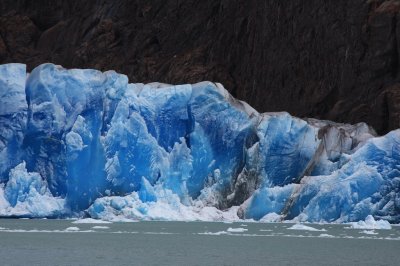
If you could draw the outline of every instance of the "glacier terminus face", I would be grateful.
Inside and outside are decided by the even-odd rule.
[[[51,64],[42,64],[28,74],[24,64],[0,64],[0,217],[89,217],[110,220],[197,220],[216,221],[250,219],[265,221],[354,222],[370,217],[400,223],[400,129],[379,137],[364,123],[350,125],[312,119],[298,119],[286,113],[259,113],[247,104],[233,98],[221,84],[209,82],[181,85],[129,83],[127,77],[112,71],[103,72],[89,69],[67,69]]]

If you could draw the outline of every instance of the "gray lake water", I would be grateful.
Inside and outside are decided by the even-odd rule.
[[[330,225],[306,224],[320,231],[294,230],[289,228],[294,224],[282,223],[240,223],[174,222],[143,222],[100,224],[75,223],[71,220],[42,220],[0,219],[0,265],[400,265],[400,227],[395,226],[390,230],[377,230],[347,229],[348,225]]]

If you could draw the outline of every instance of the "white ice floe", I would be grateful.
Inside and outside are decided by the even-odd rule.
[[[240,233],[248,231],[248,229],[244,228],[233,228],[229,227],[227,230],[227,232],[236,233]]]
[[[77,227],[69,227],[63,230],[45,230],[31,229],[25,230],[27,229],[7,229],[9,228],[0,229],[0,232],[15,233],[69,233],[73,232],[86,233],[92,233],[96,231],[90,230],[81,230]]]
[[[361,233],[371,235],[377,235],[378,233],[373,230],[364,230],[359,233]]]
[[[326,229],[319,229],[312,227],[302,224],[294,224],[294,225],[286,229],[293,230],[297,230],[314,231],[326,231]]]
[[[69,227],[64,230],[66,231],[77,231],[81,230],[77,227]]]
[[[109,227],[107,226],[93,226],[92,229],[109,229]]]
[[[373,229],[371,230],[378,229],[391,229],[392,227],[388,221],[382,220],[375,220],[372,215],[368,215],[364,221],[352,222],[348,224],[351,226],[346,228],[351,229]]]
[[[328,234],[322,233],[324,234],[320,234],[319,237],[324,238],[335,238],[335,236]]]
[[[197,233],[200,235],[213,235],[217,236],[222,235],[226,235],[229,233],[225,231],[219,231],[217,232],[211,232]]]
[[[84,218],[86,219],[81,219],[71,222],[74,224],[110,224],[113,222],[96,219],[90,218]]]

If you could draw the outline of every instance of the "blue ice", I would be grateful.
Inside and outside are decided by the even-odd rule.
[[[397,130],[380,137],[364,123],[350,125],[312,119],[298,119],[285,112],[260,114],[246,103],[234,99],[220,84],[209,82],[181,85],[129,83],[127,76],[111,71],[104,72],[88,69],[67,69],[51,64],[40,65],[27,75],[24,64],[7,64],[0,67],[0,216],[63,217],[83,215],[84,211],[93,217],[106,219],[117,216],[133,219],[236,219],[245,218],[258,220],[273,212],[283,219],[306,221],[346,222],[365,219],[368,215],[394,222],[400,222],[400,134]]]

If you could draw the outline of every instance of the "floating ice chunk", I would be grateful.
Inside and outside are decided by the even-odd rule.
[[[378,233],[373,230],[364,230],[359,233],[361,233],[371,235],[376,235],[380,234]]]
[[[293,230],[297,230],[314,231],[326,231],[326,229],[319,229],[309,226],[302,224],[295,224],[290,227],[286,229]]]
[[[97,219],[89,218],[85,218],[83,219],[79,219],[75,221],[71,222],[74,224],[108,224],[112,223],[110,221],[106,221]]]
[[[328,234],[320,234],[319,237],[324,238],[335,238],[335,236]]]
[[[227,232],[236,233],[240,233],[248,231],[248,229],[244,228],[233,228],[229,227],[227,230]]]
[[[390,223],[384,220],[375,220],[372,215],[368,215],[365,220],[366,221],[361,221],[349,223],[350,224],[350,228],[355,229],[368,229],[372,230],[379,229],[390,229],[392,228],[390,224]]]
[[[200,235],[215,235],[213,236],[225,235],[229,233],[225,231],[224,231],[220,231],[216,232],[211,232],[197,233]]]
[[[65,231],[70,232],[75,232],[81,230],[77,227],[69,227],[65,229]]]
[[[93,226],[92,229],[108,229],[111,227],[105,226]]]

